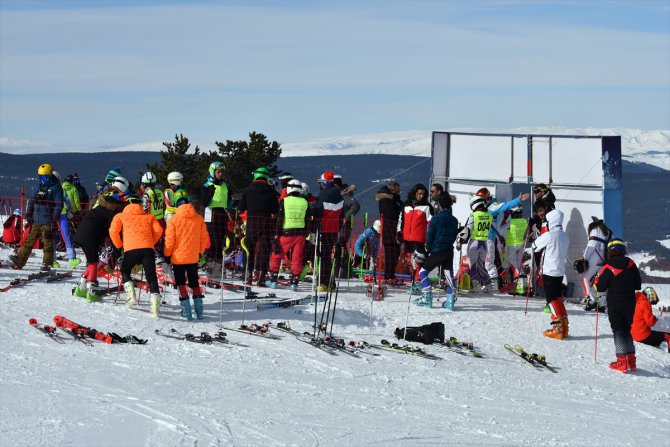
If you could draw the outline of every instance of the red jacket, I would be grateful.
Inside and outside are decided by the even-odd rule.
[[[431,219],[432,215],[432,208],[428,202],[423,202],[414,204],[405,203],[401,217],[401,226],[403,238],[404,241],[425,243],[426,239],[428,223]]]
[[[650,328],[656,324],[657,320],[653,314],[651,305],[644,294],[641,292],[635,292],[636,303],[635,312],[631,329],[631,334],[634,340],[639,342],[649,337],[652,332]]]

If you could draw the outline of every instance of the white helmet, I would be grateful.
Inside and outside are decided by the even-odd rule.
[[[298,192],[298,193],[302,194],[303,190],[302,189],[302,184],[299,180],[295,179],[293,179],[288,182],[287,187],[287,193],[290,194],[294,192]]]
[[[169,184],[173,184],[179,186],[182,184],[183,179],[183,175],[179,172],[172,172],[168,174],[167,179],[167,180]]]
[[[57,171],[53,170],[52,173],[53,176],[59,181],[60,181],[60,175]]]
[[[302,182],[301,185],[302,193],[305,194],[309,194],[310,192],[310,190],[308,184],[304,182]]]
[[[141,179],[141,183],[144,184],[155,184],[156,182],[156,176],[151,172],[148,171],[142,175]]]
[[[114,180],[111,185],[112,187],[116,187],[120,192],[124,193],[128,190],[129,184],[128,180],[123,177],[119,176],[117,176]]]
[[[373,224],[373,229],[378,233],[380,233],[381,229],[381,221],[379,220],[375,220]]]
[[[486,198],[484,197],[475,196],[471,201],[470,203],[470,207],[472,211],[476,210],[480,205],[486,205]]]

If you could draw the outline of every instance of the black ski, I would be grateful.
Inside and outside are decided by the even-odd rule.
[[[67,272],[63,272],[51,273],[46,276],[46,282],[49,283],[62,280],[63,279],[67,278],[72,277],[72,271],[65,271]]]
[[[31,281],[39,279],[44,278],[50,275],[50,272],[39,272],[33,273],[28,275],[28,277],[22,278],[17,278],[13,280],[6,286],[0,288],[0,292],[6,292],[16,287],[21,286]]]
[[[277,340],[283,338],[269,332],[268,324],[259,325],[252,323],[247,325],[245,324],[241,325],[237,328],[223,327],[222,325],[221,329],[226,330],[238,332],[260,337]]]
[[[65,327],[59,327],[62,331],[73,337],[75,340],[80,342],[88,346],[93,347],[93,343],[82,334]]]
[[[432,360],[441,360],[441,358],[431,354],[427,353],[423,348],[406,345],[400,345],[393,343],[393,344],[386,340],[381,340],[381,344],[369,344],[370,347],[377,349],[400,353],[421,357]]]
[[[463,355],[467,355],[478,358],[484,358],[483,354],[476,350],[472,342],[463,342],[454,337],[450,337],[449,339],[442,343],[438,343],[437,342],[438,346],[444,347],[452,351]]]
[[[529,354],[519,345],[515,345],[514,349],[516,353],[520,355],[528,358],[536,364],[554,373],[559,372],[547,364],[545,356],[540,354],[533,353]]]
[[[56,334],[57,328],[54,326],[44,325],[40,325],[36,319],[32,318],[29,320],[29,324],[56,342],[61,344],[65,344],[65,341]]]
[[[227,339],[227,335],[224,331],[219,331],[213,335],[206,332],[201,332],[200,339],[218,343],[222,343],[227,345],[245,347],[249,347],[249,345],[244,344],[231,341]],[[172,328],[171,333],[176,335],[181,336],[188,340],[189,337],[193,338],[194,336],[191,334],[186,334],[182,333],[176,329]]]

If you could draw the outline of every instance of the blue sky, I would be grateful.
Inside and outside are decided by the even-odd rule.
[[[250,131],[259,131],[283,143],[314,138],[409,130],[442,130],[461,127],[502,128],[533,126],[670,129],[670,1],[338,1],[107,1],[20,1],[0,0],[0,150],[19,147],[41,151],[77,147],[81,149],[171,140],[179,132],[203,146],[228,139],[244,139]]]

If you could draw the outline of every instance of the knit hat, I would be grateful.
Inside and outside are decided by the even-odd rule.
[[[121,171],[120,167],[115,167],[114,169],[110,170],[107,174],[105,178],[105,182],[109,184],[113,182],[115,178],[120,176],[121,175]]]

